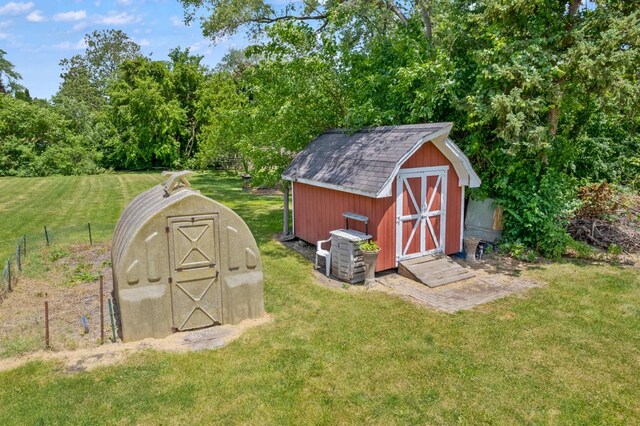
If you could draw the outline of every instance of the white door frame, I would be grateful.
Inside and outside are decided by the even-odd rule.
[[[428,167],[401,169],[397,176],[396,201],[396,267],[399,261],[439,252],[444,252],[446,229],[446,205],[448,166],[439,166],[435,167]],[[409,185],[406,185],[407,192],[417,214],[409,215],[403,215],[403,197],[405,185],[408,178],[421,178],[420,207]],[[440,210],[431,210],[436,192],[427,200],[427,177],[437,176],[436,186],[441,185],[440,196]],[[420,248],[419,253],[405,254],[415,235],[419,224],[420,226]],[[404,248],[402,228],[404,223],[411,220],[416,222]],[[435,216],[440,216],[440,227],[439,238],[437,237],[429,219]],[[426,235],[427,229],[436,245],[436,249],[426,250]]]

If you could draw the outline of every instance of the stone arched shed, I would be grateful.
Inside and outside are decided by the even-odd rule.
[[[149,337],[162,338],[176,331],[194,329],[219,324],[236,324],[247,318],[256,318],[264,315],[262,265],[257,245],[248,227],[235,212],[190,187],[187,180],[188,171],[171,175],[165,184],[158,185],[139,195],[126,207],[117,224],[112,244],[112,262],[115,300],[119,311],[122,341],[134,341]]]

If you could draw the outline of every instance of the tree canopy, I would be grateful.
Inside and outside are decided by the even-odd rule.
[[[307,143],[328,128],[359,129],[366,126],[454,121],[453,138],[470,157],[484,184],[470,196],[495,198],[505,209],[505,239],[523,243],[549,255],[559,255],[568,240],[564,224],[577,204],[576,191],[579,185],[603,180],[640,189],[640,67],[640,1],[464,0],[369,1],[359,0],[284,2],[225,0],[183,0],[186,21],[200,20],[203,32],[213,42],[236,32],[249,31],[251,43],[245,50],[231,50],[215,70],[202,66],[202,57],[176,47],[165,60],[150,60],[122,31],[96,31],[86,36],[86,52],[61,61],[63,82],[52,103],[31,100],[27,93],[14,90],[3,99],[5,109],[0,112],[0,129],[10,129],[15,118],[5,111],[19,111],[26,120],[35,121],[34,108],[41,108],[45,122],[0,141],[4,174],[74,173],[104,168],[207,167],[238,160],[258,184],[279,185],[282,170]],[[58,156],[56,162],[83,165],[76,167],[34,167],[49,147],[58,155],[68,149],[79,155],[71,163]],[[0,51],[0,75],[6,85],[20,76]]]

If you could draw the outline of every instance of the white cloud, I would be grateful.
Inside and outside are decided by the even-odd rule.
[[[46,17],[42,14],[42,11],[38,10],[36,10],[32,12],[26,17],[27,21],[32,22],[42,22],[46,21]]]
[[[170,19],[172,25],[176,27],[181,27],[185,26],[183,20],[176,16],[172,16]]]
[[[129,5],[133,2],[130,0],[117,0],[116,3],[122,5]]]
[[[212,44],[211,40],[207,39],[203,39],[194,43],[190,46],[189,47],[190,52],[196,54],[194,53],[199,52],[202,54],[211,54],[212,50],[212,48],[211,50]],[[225,36],[224,40],[228,39]]]
[[[106,25],[124,25],[132,23],[138,20],[133,16],[125,12],[119,13],[110,10],[106,16],[99,16],[95,23]]]
[[[144,38],[137,41],[136,42],[138,45],[142,47],[149,46],[151,45],[151,43],[148,39]]]
[[[87,28],[88,27],[88,23],[85,21],[81,22],[76,24],[72,27],[73,31],[81,31]]]
[[[12,23],[12,21],[11,20],[7,20],[5,21],[0,21],[0,29],[9,27]]]
[[[58,49],[69,50],[81,50],[86,48],[86,42],[84,38],[83,38],[77,42],[73,43],[68,41],[54,45],[54,47]]]
[[[0,40],[5,40],[9,39],[9,34],[0,32]]]
[[[86,11],[82,10],[72,11],[61,13],[54,15],[53,19],[56,21],[64,22],[77,21],[82,20],[86,18]]]
[[[30,10],[33,6],[33,2],[21,3],[10,2],[5,5],[0,7],[0,15],[17,15],[25,13]]]

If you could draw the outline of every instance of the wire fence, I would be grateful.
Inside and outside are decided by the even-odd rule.
[[[22,271],[23,264],[29,253],[47,246],[70,244],[87,244],[102,243],[107,241],[111,238],[114,228],[114,224],[86,223],[87,224],[58,227],[44,226],[40,232],[26,233],[12,240],[0,242],[0,252],[4,260],[2,264],[2,273],[0,277],[0,301],[6,297],[7,293],[11,292],[15,286]]]

